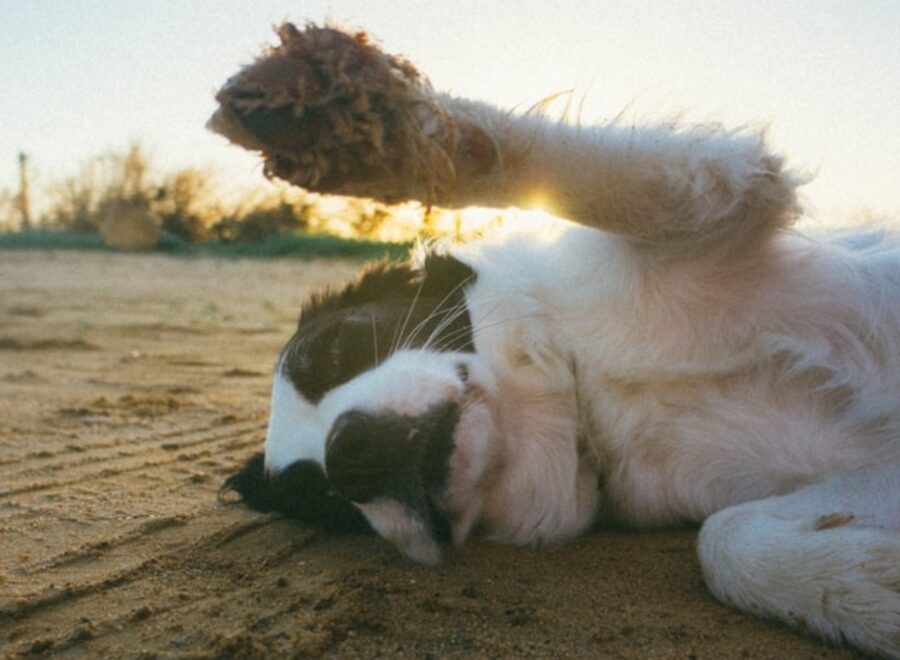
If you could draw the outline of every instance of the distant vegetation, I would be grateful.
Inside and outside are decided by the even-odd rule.
[[[395,208],[364,200],[337,200],[311,195],[300,189],[271,185],[228,206],[222,202],[213,172],[192,167],[166,173],[155,171],[143,147],[135,142],[126,149],[89,158],[73,176],[35,188],[25,155],[20,154],[21,177],[19,191],[0,190],[0,249],[54,248],[59,249],[151,249],[182,254],[224,254],[246,256],[397,256],[405,254],[412,239],[421,236],[473,233],[470,227],[464,232],[462,214],[406,206]],[[473,223],[475,234],[502,223],[499,213]],[[40,210],[33,209],[38,198]]]
[[[402,242],[383,242],[357,238],[349,238],[325,234],[301,232],[274,235],[257,242],[227,242],[219,240],[211,240],[200,243],[191,243],[171,234],[163,233],[156,245],[150,248],[153,252],[187,256],[206,256],[252,258],[294,257],[299,258],[318,258],[385,259],[398,260],[405,258],[411,250],[412,243]],[[75,232],[57,229],[29,229],[20,231],[0,233],[0,250],[36,250],[40,249],[102,251],[110,249],[100,234],[93,232]]]

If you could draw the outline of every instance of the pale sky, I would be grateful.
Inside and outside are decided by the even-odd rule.
[[[328,18],[371,31],[389,50],[406,55],[428,74],[436,87],[502,105],[526,108],[543,97],[571,88],[586,98],[585,118],[602,122],[630,106],[629,118],[666,119],[683,110],[688,120],[719,121],[729,125],[767,123],[773,145],[795,165],[818,173],[804,194],[820,215],[868,209],[900,218],[900,0],[599,0],[536,2],[521,0],[408,2],[383,0],[0,0],[0,187],[14,187],[17,179],[16,153],[24,149],[44,179],[74,173],[82,160],[110,149],[124,149],[132,139],[144,143],[160,168],[213,165],[234,186],[262,181],[258,160],[203,129],[214,107],[213,90],[273,39],[271,25],[283,20],[324,22]]]

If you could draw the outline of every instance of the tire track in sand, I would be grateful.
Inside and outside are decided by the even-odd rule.
[[[122,444],[108,443],[102,450],[110,449],[106,455],[81,457],[74,461],[64,461],[46,466],[47,470],[65,473],[66,477],[56,478],[35,479],[25,471],[12,469],[2,476],[4,485],[0,490],[0,500],[22,494],[52,489],[60,489],[86,482],[168,464],[187,461],[203,456],[206,452],[196,448],[221,442],[224,450],[242,449],[259,442],[258,437],[247,441],[238,439],[244,434],[264,429],[264,425],[254,422],[237,428],[221,431],[208,427],[177,431],[161,437],[150,437],[134,446],[128,445],[128,455],[121,455]],[[175,438],[182,438],[187,435],[187,439],[171,442]],[[103,469],[95,469],[98,464],[104,465]]]
[[[97,461],[62,465],[61,472],[66,478],[23,481],[8,488],[1,495],[0,535],[15,545],[17,539],[42,539],[39,545],[31,544],[31,550],[17,556],[12,552],[0,554],[0,594],[21,596],[50,584],[66,582],[57,569],[75,565],[82,571],[81,558],[114,555],[117,547],[128,544],[158,530],[186,525],[216,500],[216,489],[222,478],[260,444],[261,425],[257,421],[225,427],[194,427],[149,438],[142,444],[143,450],[125,456],[109,455]],[[119,508],[98,515],[95,511],[100,499],[120,499]],[[175,511],[174,515],[160,515],[159,511]],[[55,521],[51,529],[43,521]]]

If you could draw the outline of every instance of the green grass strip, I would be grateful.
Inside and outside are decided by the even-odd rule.
[[[391,243],[338,237],[332,235],[297,232],[274,236],[260,243],[248,243],[212,241],[194,244],[188,242],[175,235],[164,233],[158,245],[154,249],[141,253],[162,253],[183,256],[208,256],[222,258],[343,258],[365,260],[387,259],[398,260],[405,259],[411,248],[411,243]],[[41,229],[0,234],[0,250],[73,250],[119,252],[105,246],[98,234]]]

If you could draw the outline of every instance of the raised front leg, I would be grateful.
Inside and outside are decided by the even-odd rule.
[[[782,159],[769,153],[760,134],[725,132],[717,128],[582,126],[553,121],[534,111],[519,116],[486,104],[437,93],[411,63],[382,51],[364,35],[311,26],[302,31],[287,22],[278,29],[281,43],[230,79],[216,96],[221,106],[210,121],[210,127],[237,143],[263,153],[267,173],[313,191],[371,197],[390,202],[413,200],[450,207],[531,205],[538,201],[560,216],[626,236],[638,244],[681,250],[721,243],[746,244],[771,229],[789,223],[796,213],[795,178],[782,169]]]
[[[699,543],[700,559],[708,586],[721,601],[754,614],[771,617],[837,641],[844,640],[876,655],[900,658],[900,464],[848,474],[783,497],[775,497],[729,508],[714,515],[702,526]]]

